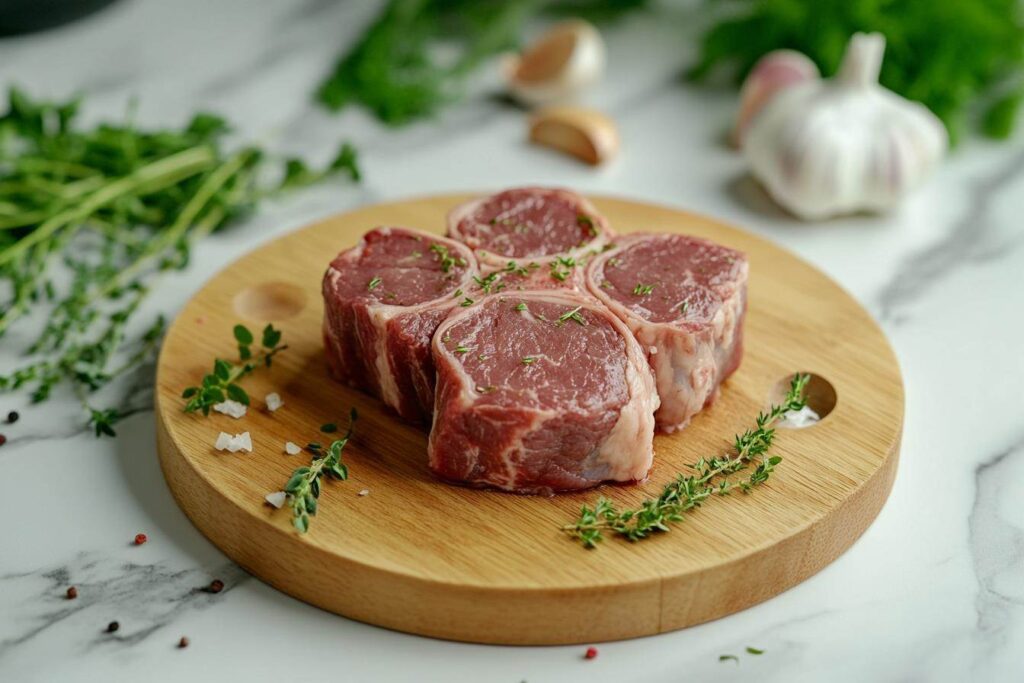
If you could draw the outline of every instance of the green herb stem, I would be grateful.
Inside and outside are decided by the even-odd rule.
[[[773,425],[791,411],[798,411],[806,405],[805,391],[809,376],[797,374],[793,377],[788,391],[782,403],[771,407],[757,416],[754,428],[734,437],[734,454],[707,459],[702,458],[692,466],[696,474],[678,474],[675,480],[665,486],[658,498],[645,500],[636,508],[620,510],[608,499],[602,498],[592,507],[584,505],[576,522],[561,528],[587,548],[594,548],[603,538],[605,532],[613,533],[634,542],[647,538],[657,532],[668,532],[671,524],[683,521],[684,514],[697,508],[712,495],[727,495],[736,488],[748,494],[754,486],[764,483],[781,461],[781,457],[768,455],[775,433]],[[714,483],[717,477],[730,475],[745,469],[753,460],[760,460],[755,469],[746,479],[735,484],[726,479]]]

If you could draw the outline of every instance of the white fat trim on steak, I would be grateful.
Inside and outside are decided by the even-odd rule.
[[[696,333],[685,330],[671,322],[651,322],[641,317],[602,289],[597,274],[603,272],[604,264],[631,245],[634,239],[625,237],[614,249],[607,251],[588,273],[589,291],[626,324],[641,345],[649,351],[648,360],[654,372],[661,404],[656,416],[659,428],[666,433],[671,433],[687,426],[690,420],[718,391],[717,372],[723,361],[722,355],[731,352],[735,334],[739,330],[738,322],[742,317],[744,301],[744,287],[737,287],[728,299],[724,300],[706,329]],[[740,280],[746,282],[748,264]]]

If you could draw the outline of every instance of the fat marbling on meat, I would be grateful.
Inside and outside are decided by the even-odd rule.
[[[588,488],[606,481],[629,482],[644,479],[652,463],[654,414],[659,402],[645,354],[624,324],[590,297],[565,291],[531,291],[489,297],[472,306],[455,312],[440,325],[432,343],[437,375],[435,414],[428,447],[430,469],[447,480],[523,493],[542,493]]]

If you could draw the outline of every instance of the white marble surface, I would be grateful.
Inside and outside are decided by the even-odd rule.
[[[316,218],[372,201],[442,191],[549,183],[674,205],[722,217],[786,245],[834,276],[880,319],[898,353],[906,381],[907,413],[901,464],[892,497],[876,522],[845,556],[803,584],[751,610],[683,632],[601,646],[598,660],[582,661],[583,647],[505,648],[439,642],[362,625],[299,603],[247,576],[200,536],[174,505],[157,466],[147,370],[117,389],[138,409],[115,440],[97,440],[80,428],[74,401],[64,397],[30,409],[24,396],[0,395],[0,410],[24,409],[24,420],[4,430],[10,441],[0,449],[3,522],[0,526],[0,681],[253,680],[510,681],[660,681],[709,680],[810,681],[1007,681],[1024,679],[1024,357],[1024,137],[1000,146],[972,139],[959,147],[930,184],[891,216],[802,225],[771,208],[747,179],[741,159],[720,142],[736,100],[734,92],[699,90],[680,84],[677,73],[692,57],[699,16],[675,9],[656,19],[636,17],[609,31],[611,74],[590,99],[617,118],[624,141],[622,158],[598,172],[525,145],[523,115],[487,97],[494,79],[482,76],[474,99],[433,122],[395,131],[383,129],[356,109],[332,117],[309,104],[309,91],[374,9],[372,4],[305,0],[126,0],[89,20],[44,34],[0,41],[0,80],[53,96],[85,92],[87,120],[120,116],[135,95],[142,123],[181,123],[195,108],[213,108],[238,123],[239,137],[322,162],[340,138],[353,139],[362,151],[367,181],[359,188],[324,185],[263,208],[252,220],[203,243],[190,269],[163,284],[147,309],[172,315],[209,275],[247,249]],[[3,339],[1,367],[10,367],[22,340]],[[228,587],[218,596],[195,591],[216,576]],[[122,623],[116,638],[100,633],[112,618]],[[128,543],[141,530],[151,542],[137,549]],[[747,644],[767,650],[761,658],[741,654]],[[69,583],[79,586],[79,600],[62,598]],[[742,655],[740,664],[717,661],[722,652]],[[181,634],[193,642],[184,652],[174,648]]]

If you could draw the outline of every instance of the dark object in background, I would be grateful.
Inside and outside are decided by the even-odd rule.
[[[0,0],[0,37],[32,32],[50,28],[73,21],[92,13],[114,2],[116,0]]]

